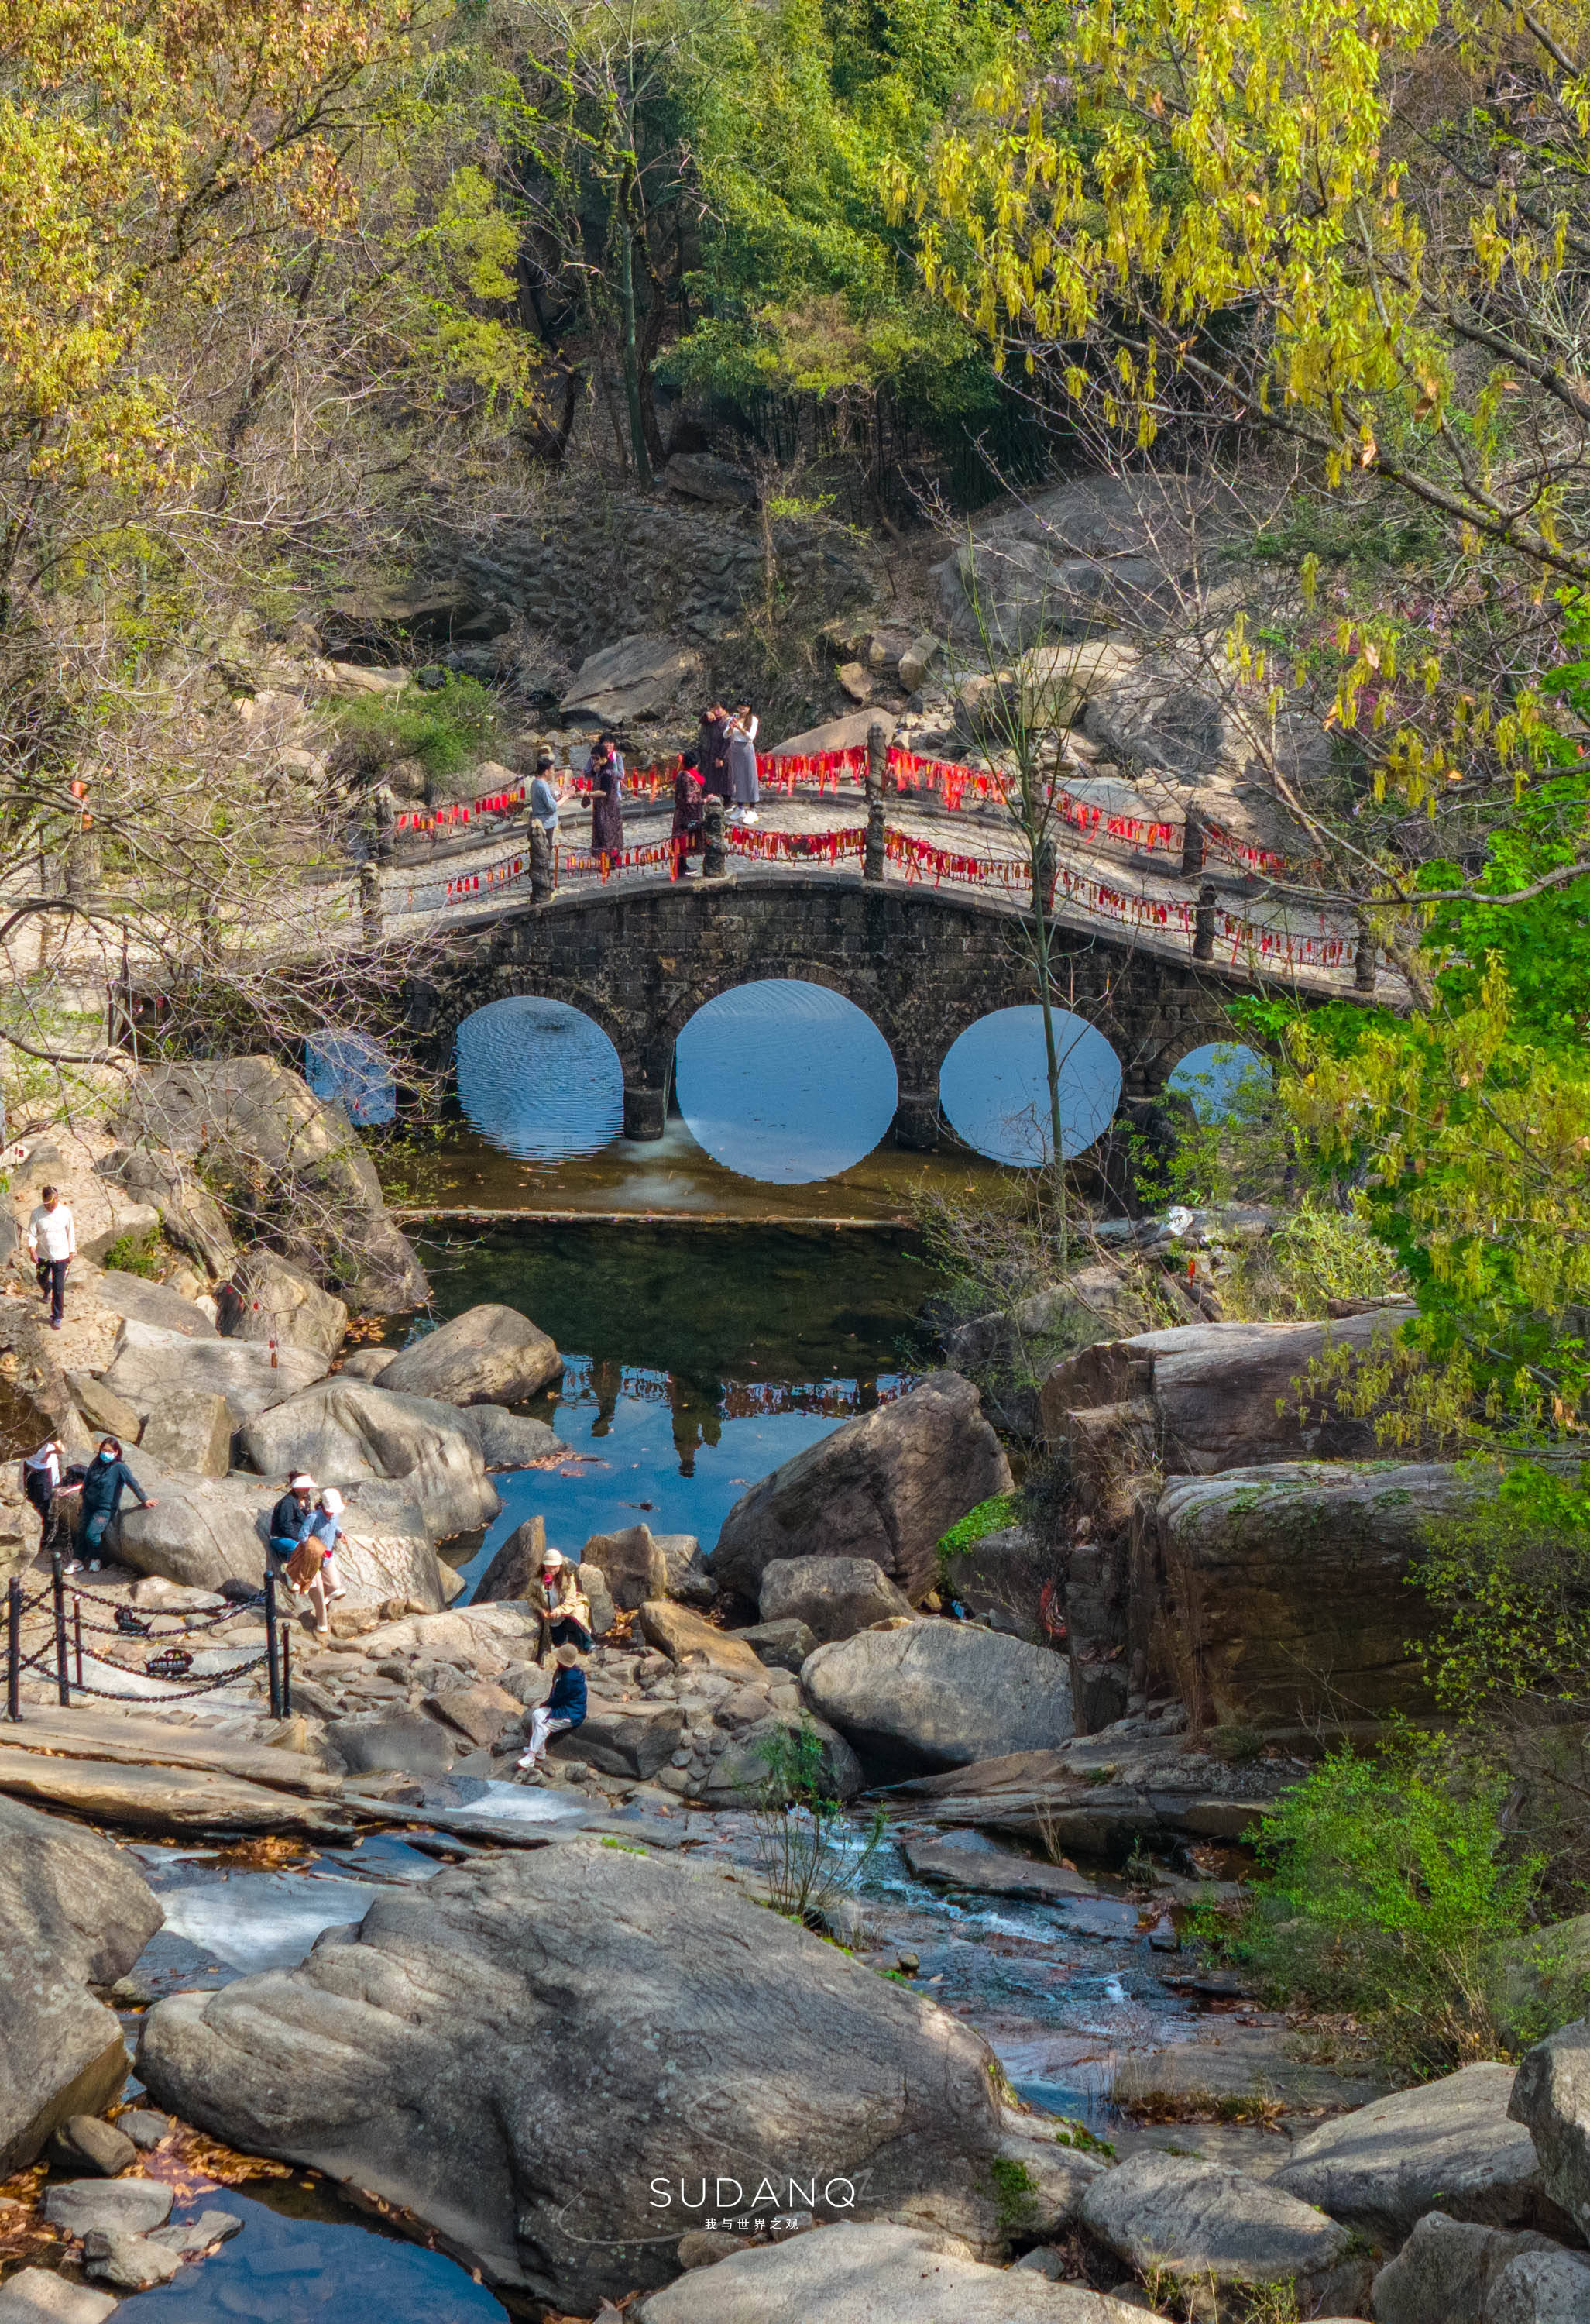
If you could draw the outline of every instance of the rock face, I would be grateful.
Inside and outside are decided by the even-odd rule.
[[[647,1526],[642,1523],[611,1535],[593,1535],[588,1539],[582,1553],[582,1564],[589,1560],[601,1569],[614,1606],[622,1610],[633,1611],[648,1600],[667,1596],[669,1577],[666,1556]]]
[[[827,1794],[841,1801],[852,1800],[864,1789],[865,1776],[859,1761],[842,1736],[827,1722],[806,1715],[805,1719],[774,1715],[753,1723],[713,1761],[705,1781],[703,1796],[712,1805],[758,1805],[775,1789],[768,1748],[780,1738],[793,1738],[805,1727],[815,1735],[821,1747],[820,1774]]]
[[[1447,1465],[1293,1462],[1226,1471],[1217,1477],[1179,1480],[1161,1496],[1157,1516],[1168,1609],[1190,1650],[1209,1717],[1219,1722],[1287,1726],[1314,1717],[1328,1701],[1350,1700],[1358,1717],[1416,1709],[1425,1694],[1420,1666],[1410,1643],[1434,1631],[1435,1610],[1408,1582],[1427,1552],[1427,1526],[1466,1507],[1474,1491],[1457,1469]]]
[[[469,1310],[402,1350],[381,1374],[381,1387],[390,1392],[431,1398],[457,1405],[512,1403],[527,1399],[563,1371],[562,1360],[550,1338],[528,1319],[510,1307],[484,1304]]]
[[[758,497],[755,478],[731,463],[710,453],[676,454],[669,461],[657,480],[664,488],[682,493],[694,500],[738,508],[754,507]]]
[[[271,1250],[260,1249],[244,1253],[230,1277],[241,1303],[226,1335],[245,1342],[270,1342],[308,1348],[329,1363],[341,1346],[348,1321],[348,1306],[300,1269]]]
[[[834,2223],[776,2244],[758,2244],[692,2273],[643,2301],[637,2324],[1126,2324],[1142,2312],[1075,2287],[1052,2284],[1034,2271],[1009,2272],[980,2264],[945,2236],[889,2223]]]
[[[1140,2273],[1159,2264],[1191,2295],[1217,2296],[1220,2287],[1293,2282],[1300,2306],[1315,2315],[1346,2317],[1362,2314],[1372,2271],[1350,2231],[1264,2181],[1212,2164],[1157,2152],[1141,2152],[1093,2181],[1083,2200],[1080,2215],[1089,2231]]]
[[[236,1259],[236,1246],[221,1206],[191,1169],[185,1170],[171,1155],[135,1147],[118,1148],[97,1166],[97,1173],[154,1211],[167,1240],[191,1253],[208,1276],[224,1281]]]
[[[735,1634],[740,1643],[749,1646],[765,1665],[798,1673],[818,1642],[813,1633],[799,1619],[757,1624]]]
[[[11,2276],[0,2291],[0,2324],[102,2324],[118,2303],[117,2295],[73,2282],[60,2273],[31,2266]]]
[[[1429,2085],[1396,2093],[1324,2126],[1293,2144],[1291,2157],[1269,2182],[1363,2234],[1387,2253],[1398,2249],[1424,2214],[1438,2207],[1451,2217],[1512,2230],[1560,2224],[1546,2199],[1541,2170],[1530,2133],[1508,2119],[1515,2070],[1501,2064],[1478,2063]]]
[[[125,2075],[125,2048],[117,2017],[86,1990],[88,1980],[106,1985],[127,1972],[161,1922],[162,1912],[132,1858],[85,1828],[0,1797],[0,1846],[6,1874],[0,1885],[0,1947],[6,1970],[5,2031],[0,2048],[0,2176],[8,2176],[33,2161],[58,2126],[83,2112],[97,2113],[116,2094]]]
[[[139,1452],[160,1470],[201,1476],[224,1477],[229,1471],[234,1424],[231,1409],[225,1397],[212,1390],[198,1388],[174,1392],[151,1412],[138,1440]]]
[[[375,1387],[334,1378],[260,1416],[244,1434],[249,1457],[263,1476],[276,1479],[305,1469],[323,1485],[345,1488],[375,1479],[400,1482],[430,1532],[444,1539],[490,1522],[502,1508],[473,1438],[451,1406],[419,1396],[398,1393],[385,1386],[397,1370],[394,1365]]]
[[[135,1471],[160,1505],[151,1511],[124,1503],[118,1526],[120,1560],[136,1570],[198,1589],[214,1590],[230,1579],[259,1588],[264,1572],[269,1512],[280,1488],[236,1472],[219,1478],[161,1474],[144,1466]],[[436,1609],[445,1603],[446,1592],[432,1538],[401,1488],[365,1486],[351,1496],[342,1521],[349,1546],[338,1557],[350,1606],[374,1605],[395,1597]]]
[[[104,1376],[105,1384],[144,1417],[172,1396],[191,1390],[223,1395],[237,1425],[299,1392],[325,1374],[326,1361],[312,1351],[287,1346],[273,1351],[265,1346],[213,1338],[195,1338],[130,1319],[123,1323],[114,1360]]]
[[[446,1775],[458,1755],[455,1740],[443,1725],[420,1712],[392,1709],[333,1720],[326,1729],[326,1742],[354,1776],[374,1773],[402,1773],[419,1777],[438,1777]]]
[[[869,2176],[869,2199],[877,2209],[982,2240],[990,2239],[989,2170],[1002,2128],[981,2041],[957,2021],[745,1899],[718,1876],[577,1840],[379,1895],[358,1927],[326,1932],[302,1966],[161,2003],[144,2019],[138,2069],[158,2103],[242,2148],[301,2160],[415,2210],[498,2282],[576,2314],[674,2274],[673,2244],[657,2240],[670,2210],[689,2225],[678,2182],[731,2176],[749,2191],[767,2173]],[[579,2026],[580,2070],[569,2070],[569,2026]]]
[[[646,1600],[639,1610],[639,1624],[645,1640],[681,1665],[694,1664],[727,1674],[761,1678],[764,1667],[758,1655],[740,1637],[718,1628],[693,1610],[666,1600]]]
[[[801,1668],[802,1689],[815,1710],[845,1735],[872,1774],[884,1779],[951,1768],[1007,1753],[1054,1749],[1073,1732],[1066,1661],[1056,1655],[969,1625],[928,1620],[886,1631],[870,1631],[818,1648]]]
[[[1219,522],[1220,488],[1212,478],[1078,477],[1009,512],[979,521],[968,541],[934,571],[942,612],[952,638],[977,641],[984,625],[1003,653],[1029,646],[1046,634],[1086,640],[1131,619],[1135,624],[1163,617],[1175,603],[1174,585],[1208,545]]]
[[[1509,2234],[1450,2218],[1438,2212],[1420,2219],[1399,2255],[1374,2279],[1373,2312],[1376,2324],[1576,2324],[1590,2312],[1590,2262],[1535,2233]]]
[[[1580,2236],[1590,2241],[1590,2017],[1568,2024],[1531,2048],[1520,2063],[1509,2108],[1512,2118],[1528,2127],[1543,2168],[1547,2192],[1573,2222]]]
[[[699,656],[668,635],[639,635],[623,638],[584,660],[561,706],[565,722],[600,728],[655,713],[667,705],[700,669]]]
[[[910,1601],[872,1560],[854,1558],[812,1556],[772,1562],[763,1569],[759,1607],[764,1624],[795,1619],[805,1625],[820,1644],[846,1638],[877,1623],[911,1614]]]
[[[1043,1645],[1059,1630],[1068,1562],[1062,1549],[1044,1547],[1035,1528],[1019,1523],[997,1527],[963,1549],[944,1554],[941,1566],[941,1589],[969,1612],[995,1629]]]
[[[268,1056],[187,1061],[146,1068],[130,1093],[117,1123],[119,1135],[145,1148],[167,1148],[175,1162],[202,1158],[241,1212],[271,1222],[280,1233],[289,1259],[317,1278],[330,1278],[359,1309],[395,1314],[425,1304],[429,1286],[408,1242],[391,1222],[375,1171],[342,1106],[315,1098],[301,1077]]]
[[[932,1375],[901,1399],[847,1423],[750,1488],[731,1509],[712,1554],[712,1572],[721,1591],[757,1604],[764,1568],[776,1560],[830,1556],[869,1558],[915,1602],[934,1585],[936,1542],[955,1521],[981,1501],[1010,1489],[1012,1476],[1004,1452],[970,1384],[953,1372]]]
[[[548,1749],[555,1757],[583,1761],[610,1775],[644,1780],[652,1776],[667,1763],[684,1738],[684,1716],[676,1704],[607,1703],[593,1704],[582,1726],[555,1738]]]
[[[976,1380],[987,1406],[997,1413],[1002,1424],[1027,1435],[1038,1430],[1040,1385],[1056,1365],[1089,1346],[1144,1332],[1152,1321],[1146,1304],[1117,1267],[1105,1261],[1076,1272],[1066,1280],[1011,1305],[950,1328],[943,1338],[947,1361]]]

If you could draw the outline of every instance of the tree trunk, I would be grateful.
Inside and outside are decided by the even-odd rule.
[[[632,173],[627,171],[620,198],[620,288],[621,319],[621,357],[630,424],[630,448],[637,478],[643,489],[649,489],[653,480],[641,400],[634,277],[634,230],[629,209]]]

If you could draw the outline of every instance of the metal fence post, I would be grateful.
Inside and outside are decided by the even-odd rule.
[[[73,1599],[75,1675],[77,1684],[80,1690],[84,1683],[83,1643],[83,1632],[80,1598],[74,1592]]]
[[[291,1713],[290,1655],[290,1624],[283,1622],[280,1632],[281,1665],[280,1684],[281,1715],[285,1717]]]
[[[276,1624],[276,1583],[274,1572],[268,1566],[264,1577],[265,1618],[267,1633],[268,1683],[271,1715],[278,1720],[282,1716],[279,1645]]]
[[[10,1578],[7,1592],[7,1718],[13,1721],[20,1720],[22,1586],[20,1577],[14,1574]]]
[[[52,1555],[52,1591],[59,1702],[63,1708],[70,1706],[70,1686],[69,1670],[64,1578],[61,1556],[58,1549]]]

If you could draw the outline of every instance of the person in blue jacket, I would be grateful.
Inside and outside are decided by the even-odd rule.
[[[81,1472],[82,1542],[88,1554],[89,1571],[99,1571],[104,1536],[118,1514],[124,1490],[130,1489],[143,1508],[152,1508],[158,1504],[146,1495],[123,1458],[121,1443],[113,1436],[103,1439],[96,1457]]]
[[[576,1646],[567,1641],[556,1648],[557,1671],[547,1702],[533,1710],[527,1749],[517,1763],[520,1768],[532,1769],[539,1764],[551,1736],[583,1724],[587,1713],[587,1686]]]

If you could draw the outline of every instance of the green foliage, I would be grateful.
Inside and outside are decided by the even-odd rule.
[[[987,1535],[1016,1522],[1019,1497],[1016,1490],[986,1499],[968,1512],[938,1540],[935,1554],[942,1570],[950,1558],[970,1547]]]
[[[1307,1192],[1271,1233],[1242,1251],[1229,1286],[1221,1283],[1222,1303],[1227,1318],[1277,1321],[1320,1317],[1329,1299],[1379,1298],[1408,1287],[1395,1254],[1355,1209],[1341,1207]]]
[[[1495,1463],[1476,1462],[1472,1470],[1477,1495],[1470,1509],[1431,1525],[1426,1554],[1412,1579],[1439,1610],[1443,1626],[1421,1651],[1443,1708],[1475,1725],[1489,1721],[1503,1706],[1530,1704],[1547,1716],[1590,1710],[1590,1501],[1578,1475],[1520,1466],[1499,1473]]]
[[[1359,1757],[1349,1748],[1327,1758],[1252,1835],[1262,1866],[1254,1900],[1232,1937],[1211,1914],[1201,1916],[1199,1934],[1227,1944],[1273,1996],[1322,2010],[1349,2012],[1373,2034],[1383,2057],[1420,2074],[1438,2074],[1474,2058],[1495,2055],[1502,2046],[1489,1997],[1490,1949],[1522,1930],[1539,1889],[1543,1867],[1536,1855],[1511,1858],[1499,1821],[1506,1785],[1466,1774],[1440,1745],[1409,1735],[1378,1761]]]
[[[988,2166],[993,2185],[997,2224],[1002,2236],[1007,2238],[1030,2228],[1036,2215],[1037,2186],[1027,2165],[1016,2159],[997,2155]]]
[[[820,1921],[824,1909],[862,1880],[884,1839],[885,1820],[880,1808],[859,1844],[845,1807],[833,1794],[827,1771],[823,1742],[809,1718],[804,1716],[797,1730],[781,1729],[763,1739],[757,1748],[765,1769],[752,1816],[757,1860],[775,1909],[803,1923]]]
[[[116,1239],[106,1252],[101,1263],[104,1268],[149,1279],[157,1279],[161,1269],[159,1229],[150,1228],[124,1233]]]
[[[368,743],[379,758],[414,757],[422,762],[432,780],[443,780],[487,755],[499,733],[496,706],[491,690],[476,679],[449,672],[445,686],[431,691],[410,686],[400,696],[358,696],[339,714],[344,734]]]

